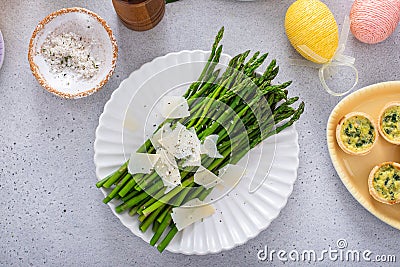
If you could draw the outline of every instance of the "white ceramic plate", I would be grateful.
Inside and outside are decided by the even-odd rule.
[[[243,243],[254,237],[267,227],[278,215],[280,211],[285,205],[291,193],[297,176],[299,147],[297,131],[292,125],[274,138],[268,139],[262,143],[264,151],[274,151],[276,144],[276,151],[274,160],[268,176],[260,188],[254,193],[250,195],[248,184],[244,183],[244,179],[226,196],[213,204],[216,209],[216,213],[202,222],[195,223],[178,233],[167,248],[171,252],[187,254],[202,254],[215,253],[232,248]],[[134,72],[125,80],[119,86],[105,106],[104,111],[99,120],[99,125],[96,131],[96,140],[94,144],[96,173],[99,180],[114,171],[125,161],[126,144],[122,142],[124,132],[134,131],[145,117],[142,113],[147,106],[145,102],[157,100],[157,95],[151,90],[141,90],[140,98],[143,102],[143,106],[138,106],[136,122],[126,122],[125,113],[132,98],[136,91],[147,83],[152,82],[156,79],[157,84],[165,86],[179,85],[188,81],[192,81],[199,76],[201,69],[188,69],[184,75],[177,75],[168,72],[169,68],[181,64],[193,62],[203,62],[207,60],[209,52],[201,51],[184,51],[177,53],[173,53],[155,59],[151,62],[143,65],[140,69]],[[149,229],[146,233],[142,233],[139,229],[138,219],[130,217],[127,213],[121,214],[115,214],[115,208],[118,202],[109,202],[111,209],[121,222],[135,234],[147,242],[151,239],[153,232]],[[227,63],[231,57],[224,54],[221,58],[221,63]],[[247,166],[248,172],[257,167],[254,162],[250,162]],[[256,147],[249,153],[255,155],[260,154],[260,148]],[[131,141],[137,144],[136,149],[143,140]],[[154,75],[162,71],[165,75]]]

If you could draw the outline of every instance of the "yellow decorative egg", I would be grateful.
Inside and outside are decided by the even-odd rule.
[[[325,4],[318,0],[298,0],[292,4],[287,11],[285,21],[285,27],[287,36],[293,47],[305,58],[316,63],[325,63],[332,59],[337,49],[339,40],[338,26],[332,13]]]

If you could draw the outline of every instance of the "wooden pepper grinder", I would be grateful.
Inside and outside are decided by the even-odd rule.
[[[161,20],[165,12],[165,0],[111,0],[118,16],[121,20],[124,25],[130,29],[138,31],[143,31],[148,30],[156,26]]]

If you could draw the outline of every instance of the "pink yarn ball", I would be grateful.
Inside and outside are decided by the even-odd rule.
[[[372,44],[382,42],[392,34],[396,28],[400,20],[400,0],[355,0],[350,13],[351,30],[355,37],[362,42]]]

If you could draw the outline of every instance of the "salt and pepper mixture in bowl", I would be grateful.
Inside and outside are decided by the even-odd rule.
[[[59,77],[73,79],[75,78],[80,79],[91,79],[98,73],[100,64],[104,64],[103,60],[96,58],[91,52],[92,48],[95,44],[93,40],[89,40],[73,32],[56,34],[54,33],[48,35],[41,47],[40,52],[44,58],[46,63],[50,65],[50,71]]]
[[[40,22],[33,33],[29,46],[28,58],[32,72],[41,85],[50,92],[65,98],[79,98],[87,96],[99,90],[110,78],[115,68],[118,50],[115,38],[110,28],[104,20],[96,14],[83,8],[67,8],[59,10],[49,15]]]

